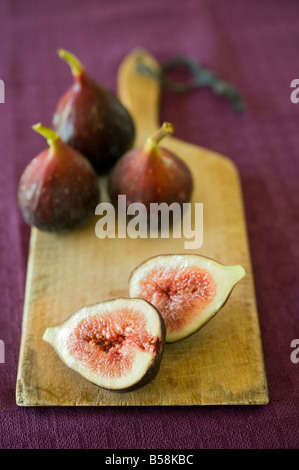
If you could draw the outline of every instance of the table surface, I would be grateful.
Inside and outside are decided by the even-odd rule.
[[[298,448],[299,437],[299,365],[291,361],[291,341],[299,337],[299,294],[297,281],[299,262],[298,174],[299,166],[299,104],[290,102],[291,82],[298,75],[299,5],[295,0],[273,0],[240,2],[236,0],[192,1],[128,0],[124,2],[88,0],[15,1],[1,0],[0,5],[0,77],[5,83],[5,104],[0,104],[0,155],[1,161],[0,184],[0,246],[1,253],[0,276],[0,338],[5,346],[5,363],[0,363],[0,448],[76,448],[126,449],[276,448]],[[93,77],[115,91],[118,66],[127,53],[137,46],[142,46],[149,50],[161,63],[178,55],[187,55],[197,59],[243,91],[247,104],[247,112],[241,115],[235,112],[229,102],[212,94],[210,90],[203,89],[179,96],[167,91],[162,92],[160,119],[174,122],[177,137],[229,156],[239,168],[242,183],[255,282],[270,402],[265,406],[184,407],[40,408],[18,408],[15,401],[15,389],[21,331],[30,228],[23,222],[18,209],[16,196],[19,179],[25,166],[43,147],[42,138],[31,130],[31,124],[41,121],[50,126],[54,105],[70,84],[71,78],[65,64],[58,59],[56,51],[61,47],[71,50],[80,57]]]

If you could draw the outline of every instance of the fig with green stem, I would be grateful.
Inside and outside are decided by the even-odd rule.
[[[117,163],[111,172],[109,183],[109,192],[112,203],[117,207],[119,195],[126,195],[128,205],[135,202],[143,203],[146,207],[149,213],[151,203],[163,203],[171,204],[177,202],[180,206],[190,201],[193,188],[193,180],[192,175],[188,167],[180,157],[160,145],[161,140],[174,133],[174,128],[172,124],[165,122],[158,131],[149,137],[141,148],[134,149],[126,153]]]
[[[33,129],[47,139],[49,147],[37,155],[28,165],[21,176],[18,192],[18,199],[20,208],[25,221],[30,225],[46,231],[57,231],[71,229],[79,226],[90,219],[95,213],[95,209],[100,197],[97,175],[89,162],[81,153],[64,143],[56,132],[39,123],[33,126]]]
[[[84,67],[77,57],[61,48],[58,52],[60,57],[69,65],[74,79],[74,83],[58,102],[53,118],[53,126],[64,142],[80,151],[91,163],[98,174],[106,174],[121,156],[132,147],[135,135],[134,124],[130,114],[113,92],[109,90],[89,77]]]

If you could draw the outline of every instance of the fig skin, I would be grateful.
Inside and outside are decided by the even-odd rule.
[[[53,125],[63,141],[83,154],[91,163],[98,175],[102,175],[108,172],[120,157],[132,147],[135,136],[135,127],[131,115],[118,99],[115,94],[89,77],[81,63],[71,54],[61,49],[58,54],[71,65],[74,83],[58,102],[53,118]]]
[[[193,181],[191,172],[185,163],[177,156],[165,148],[158,146],[160,140],[168,135],[173,133],[173,126],[169,123],[164,123],[160,130],[155,134],[149,138],[143,147],[129,151],[119,160],[113,169],[110,176],[108,188],[111,201],[116,208],[118,204],[118,195],[126,195],[127,201],[127,205],[137,202],[145,205],[148,213],[148,215],[151,203],[166,203],[169,205],[175,202],[179,203],[181,207],[185,203],[190,201],[193,189]]]
[[[203,319],[198,322],[196,318],[193,326],[188,325],[179,332],[171,332],[167,331],[168,321],[163,312],[160,312],[165,320],[166,328],[166,343],[174,343],[188,338],[196,333],[210,321],[226,304],[231,295],[236,284],[247,274],[241,265],[225,265],[208,257],[195,254],[164,254],[151,257],[139,264],[132,272],[129,279],[129,292],[132,297],[143,298],[151,303],[159,309],[159,306],[153,303],[152,299],[144,298],[141,291],[140,283],[145,276],[150,272],[150,269],[168,265],[175,270],[176,261],[184,267],[197,267],[205,269],[211,274],[214,282],[215,280],[216,293],[215,298],[211,300],[212,310],[209,305],[199,312],[199,317],[209,309],[208,315]],[[147,267],[151,268],[146,271]]]
[[[134,302],[140,303],[140,301],[150,306],[151,310],[156,314],[159,320],[160,330],[160,348],[158,353],[150,365],[143,377],[132,385],[122,388],[109,388],[98,384],[84,376],[83,378],[99,388],[106,390],[110,392],[122,394],[135,391],[143,387],[153,381],[156,377],[159,371],[164,352],[166,329],[164,319],[158,310],[151,304],[145,300],[137,298],[118,297],[116,298],[102,301],[97,304],[87,306],[73,313],[69,319],[57,328],[61,327],[65,324],[72,321],[83,309],[87,309],[90,311],[95,307],[104,305],[115,301],[130,302],[131,304]],[[49,334],[48,332],[58,327],[52,327],[46,330],[43,339],[53,347],[60,358],[68,367],[81,375],[76,368],[66,363],[63,356],[57,348],[55,342],[51,337],[51,333]]]
[[[97,175],[88,161],[84,156],[64,143],[55,132],[39,124],[32,127],[38,132],[47,137],[50,147],[37,155],[26,167],[21,177],[18,190],[18,202],[24,219],[30,226],[34,226],[43,231],[54,232],[68,230],[81,226],[93,217],[95,213],[95,208],[99,201],[100,194]]]

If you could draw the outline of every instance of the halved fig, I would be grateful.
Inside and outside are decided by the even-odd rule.
[[[62,325],[48,328],[45,332],[43,339],[52,345],[65,364],[77,372],[87,380],[102,388],[118,392],[132,391],[145,385],[154,379],[158,373],[163,353],[165,338],[165,325],[163,319],[157,309],[145,300],[130,298],[117,298],[84,307],[76,312]]]
[[[211,259],[198,255],[161,255],[148,259],[136,268],[131,275],[129,282],[129,292],[131,297],[137,297],[145,299],[155,306],[163,316],[166,326],[166,342],[171,343],[184,339],[197,331],[203,326],[223,307],[233,288],[246,275],[243,267],[239,265],[231,266],[226,266]]]

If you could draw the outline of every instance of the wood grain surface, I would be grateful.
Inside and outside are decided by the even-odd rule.
[[[184,249],[184,239],[116,239],[98,239],[95,233],[96,218],[87,226],[69,233],[59,234],[44,233],[34,228],[31,233],[22,333],[16,392],[16,403],[21,406],[98,406],[121,405],[182,405],[267,404],[268,396],[247,234],[239,176],[236,167],[229,159],[203,148],[170,137],[163,140],[163,145],[178,154],[189,166],[193,174],[195,186],[192,202],[203,202],[204,230],[202,247],[194,252],[216,259],[223,264],[240,264],[245,268],[247,275],[235,288],[224,308],[199,332],[183,341],[167,345],[159,374],[152,383],[137,391],[125,394],[112,393],[96,387],[65,366],[49,344],[42,340],[45,329],[63,322],[75,311],[85,305],[120,296],[128,296],[128,281],[131,271],[146,258],[163,253],[194,253]],[[141,145],[149,134],[157,130],[159,110],[159,85],[152,79],[136,72],[136,64],[141,59],[158,71],[158,63],[145,50],[134,50],[122,63],[119,72],[119,96],[132,113],[137,129],[136,147]],[[104,200],[106,178],[100,181]]]

